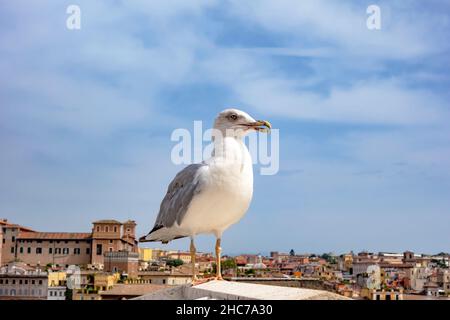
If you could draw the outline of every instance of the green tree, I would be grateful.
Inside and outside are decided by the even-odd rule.
[[[236,269],[237,266],[235,260],[233,259],[228,259],[226,260],[221,263],[222,267],[223,270],[232,269]]]
[[[255,274],[255,270],[253,269],[249,269],[245,271],[245,274],[248,275],[254,275]]]
[[[177,267],[183,265],[183,261],[180,259],[169,259],[171,260],[167,260],[166,265],[174,267]]]

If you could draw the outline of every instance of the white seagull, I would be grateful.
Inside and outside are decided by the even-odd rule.
[[[243,140],[244,136],[251,131],[259,131],[266,132],[270,131],[271,126],[268,121],[256,120],[246,113],[236,109],[227,109],[219,113],[215,120],[213,133],[214,147],[211,158],[201,163],[189,165],[179,172],[170,184],[161,205],[154,227],[147,235],[140,238],[140,242],[160,241],[165,244],[174,239],[190,237],[190,248],[193,278],[196,281],[195,266],[196,249],[194,243],[194,237],[198,234],[211,233],[215,235],[216,241],[215,251],[216,255],[216,279],[221,280],[221,240],[224,230],[239,221],[245,214],[250,204],[253,193],[253,172],[251,156]]]

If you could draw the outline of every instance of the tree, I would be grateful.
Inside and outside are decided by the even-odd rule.
[[[169,259],[171,260],[167,260],[166,265],[174,267],[177,267],[183,265],[183,260],[179,259]]]
[[[325,260],[330,264],[336,264],[337,262],[335,258],[332,254],[326,253],[325,253],[321,255],[321,258]]]
[[[245,271],[245,274],[248,275],[254,275],[255,274],[255,270],[253,269],[249,269]]]
[[[295,251],[292,249],[291,249],[289,254],[291,255],[289,256],[295,256]]]
[[[224,270],[231,269],[235,270],[237,266],[235,260],[233,259],[228,259],[226,260],[221,263],[223,271]]]

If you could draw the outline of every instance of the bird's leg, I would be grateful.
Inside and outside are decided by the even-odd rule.
[[[191,259],[192,267],[192,280],[194,283],[197,279],[195,267],[196,257],[196,249],[194,243],[194,241],[191,237],[190,248]]]
[[[220,245],[221,243],[221,239],[217,237],[215,249],[216,257],[216,279],[219,280],[223,280],[221,273],[221,249]]]

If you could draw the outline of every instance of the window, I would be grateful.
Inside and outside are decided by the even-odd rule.
[[[53,252],[53,248],[49,248],[49,254],[52,254]]]
[[[105,228],[105,232],[109,232],[109,227],[107,225]]]
[[[3,284],[3,279],[0,279],[0,284]]]
[[[30,254],[31,253],[31,249],[29,246],[27,249],[27,253]]]
[[[3,243],[4,245],[6,241],[4,237],[3,239]]]
[[[63,296],[63,292],[61,290],[59,293],[60,296]]]
[[[69,242],[67,240],[63,242],[66,244]]]
[[[102,255],[102,246],[101,244],[97,244],[96,249],[97,256],[98,255]]]
[[[53,243],[53,240],[50,240],[49,243]]]
[[[63,248],[63,254],[69,254],[69,248]]]
[[[90,254],[90,248],[86,248],[86,254]]]
[[[111,247],[109,247],[109,252],[112,252],[113,250],[113,248]]]
[[[11,253],[14,253],[15,249],[14,251],[14,247],[11,247]]]
[[[79,255],[81,251],[80,248],[74,248],[74,254],[75,254]]]
[[[100,226],[97,226],[97,232],[100,232]]]
[[[166,284],[166,279],[163,279],[162,282],[164,284]]]
[[[15,284],[16,282],[16,280],[14,278],[12,281],[12,284]]]
[[[109,240],[109,243],[112,244],[113,242],[113,240]]]
[[[42,240],[37,240],[37,243],[42,243]]]
[[[42,280],[39,280],[39,285],[42,285]]]
[[[20,286],[22,283],[22,279],[20,279],[19,282]]]
[[[24,252],[23,247],[20,247],[19,253],[20,252],[22,254]]]
[[[114,226],[114,232],[117,232],[117,226]]]
[[[15,236],[12,236],[12,242],[15,242]]]
[[[26,280],[24,281],[26,285],[28,284],[28,280]]]
[[[36,254],[42,254],[42,248],[41,247],[37,247],[36,250]]]
[[[35,280],[31,280],[31,284],[34,285],[35,284]],[[34,294],[33,292],[32,294]]]

